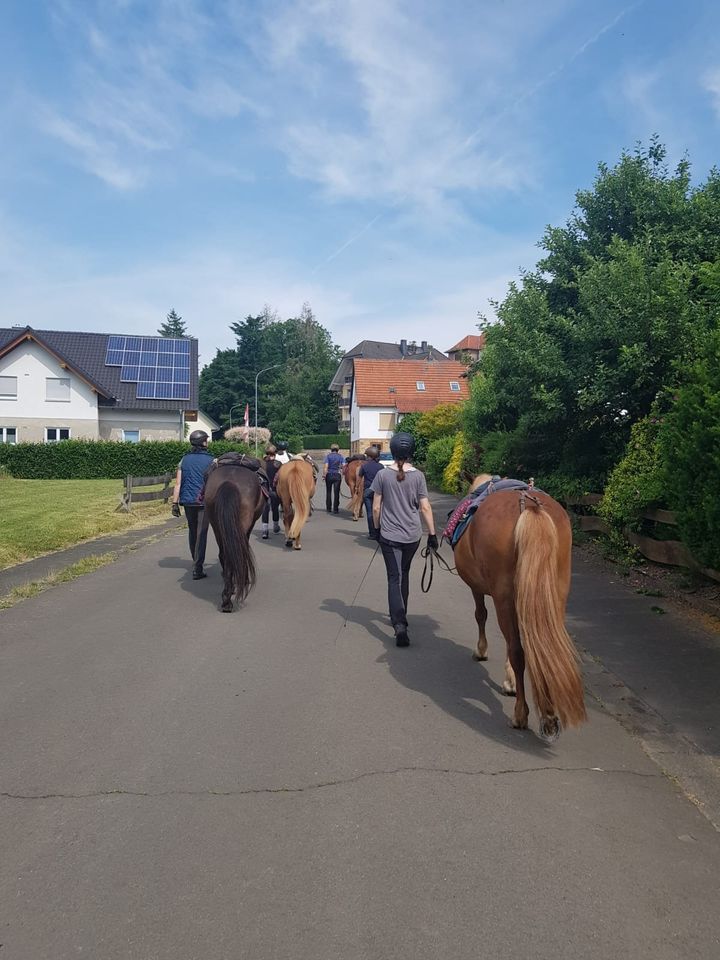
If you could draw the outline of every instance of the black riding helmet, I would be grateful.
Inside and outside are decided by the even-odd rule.
[[[288,449],[288,443],[285,441],[277,441],[276,446],[277,450],[282,451],[284,451]]]
[[[413,436],[406,432],[398,432],[390,439],[390,449],[393,456],[396,460],[407,460],[411,458],[414,452],[415,444]]]
[[[195,430],[190,433],[188,440],[192,446],[202,446],[209,440],[209,436],[204,430]]]

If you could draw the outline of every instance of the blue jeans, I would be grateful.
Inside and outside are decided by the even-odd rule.
[[[366,513],[369,536],[374,539],[378,539],[379,529],[374,525],[372,511],[372,507],[374,496],[372,491],[369,490],[364,492],[363,500]]]

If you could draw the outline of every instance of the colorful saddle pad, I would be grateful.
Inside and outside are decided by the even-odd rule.
[[[453,549],[467,528],[480,505],[493,493],[505,490],[516,490],[520,491],[530,489],[529,485],[523,481],[512,479],[502,479],[495,477],[483,484],[469,496],[463,499],[450,515],[442,537],[450,543]]]

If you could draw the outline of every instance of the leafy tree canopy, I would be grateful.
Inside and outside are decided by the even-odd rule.
[[[321,432],[336,421],[335,403],[328,386],[343,353],[333,342],[328,331],[317,322],[309,305],[305,304],[298,316],[282,321],[268,306],[257,316],[250,315],[230,326],[238,344],[235,349],[221,350],[200,375],[200,400],[202,408],[219,422],[227,423],[232,415],[234,422],[242,418],[245,404],[249,402],[251,420],[254,424],[255,379],[258,372],[258,425],[268,427],[276,439]]]

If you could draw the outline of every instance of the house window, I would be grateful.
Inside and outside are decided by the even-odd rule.
[[[460,392],[460,385],[458,381],[450,381],[450,387],[451,391],[456,392]]]
[[[379,430],[393,430],[396,422],[396,415],[393,413],[381,413],[378,415],[379,423]]]
[[[57,401],[70,402],[70,378],[46,378],[46,401]]]
[[[0,376],[0,399],[17,399],[17,376]]]
[[[70,439],[71,433],[70,428],[46,427],[45,430],[45,440],[49,443],[57,442]]]
[[[140,433],[139,429],[137,430],[122,430],[123,437],[123,441],[135,443],[139,442],[140,438]]]
[[[17,431],[16,427],[0,427],[0,443],[12,445],[16,444],[17,440]]]
[[[425,391],[425,382],[423,381],[416,381],[416,387],[418,391]]]

